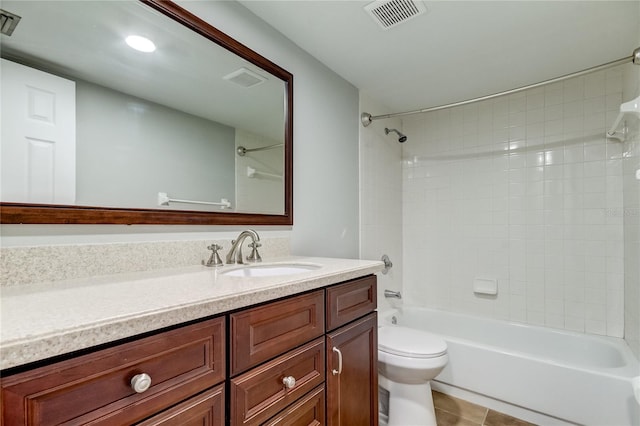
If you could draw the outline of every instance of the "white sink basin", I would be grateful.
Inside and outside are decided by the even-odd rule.
[[[263,265],[252,265],[221,272],[222,275],[241,277],[261,277],[280,276],[297,274],[319,269],[321,265],[307,264],[265,264]]]

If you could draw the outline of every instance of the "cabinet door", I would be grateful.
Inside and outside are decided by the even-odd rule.
[[[219,317],[133,341],[8,377],[3,377],[1,382],[2,424],[8,426],[37,425],[42,426],[65,424],[122,425],[137,422],[222,382],[225,377],[225,317]],[[149,388],[137,388],[131,383],[135,377],[141,378],[146,374],[150,382]]]
[[[326,354],[327,363],[326,376],[327,410],[327,426],[378,426],[378,384],[377,361],[377,313],[373,312],[363,318],[350,323],[327,335]]]
[[[224,401],[224,384],[214,388],[173,407],[158,415],[138,424],[138,426],[222,426],[225,424]]]

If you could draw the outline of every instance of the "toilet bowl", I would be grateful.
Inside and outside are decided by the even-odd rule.
[[[383,326],[378,328],[378,361],[379,385],[389,393],[387,426],[435,426],[436,422],[431,391],[430,381],[438,375],[446,365],[448,361],[446,342],[440,336],[419,330],[398,326]]]

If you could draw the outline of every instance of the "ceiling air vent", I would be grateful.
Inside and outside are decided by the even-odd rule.
[[[225,79],[245,88],[253,87],[262,83],[267,79],[243,67],[223,77]]]
[[[21,18],[20,16],[13,14],[2,9],[0,9],[0,33],[9,36],[11,36]]]
[[[379,0],[365,6],[365,9],[380,26],[386,30],[396,26],[426,12],[426,6],[419,0]]]

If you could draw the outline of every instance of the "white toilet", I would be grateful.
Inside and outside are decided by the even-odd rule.
[[[379,385],[389,392],[388,415],[387,426],[435,426],[436,422],[431,391],[430,381],[438,375],[448,362],[447,347],[446,342],[439,336],[424,331],[398,326],[381,326],[378,330],[378,361]]]

